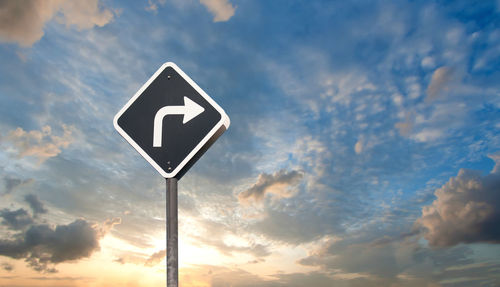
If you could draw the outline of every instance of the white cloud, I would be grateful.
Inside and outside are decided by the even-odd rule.
[[[400,106],[403,104],[403,98],[401,94],[397,93],[396,93],[392,95],[392,99],[395,105]]]
[[[39,41],[44,34],[43,30],[46,23],[55,17],[61,22],[69,26],[73,25],[80,29],[89,29],[95,26],[103,26],[108,23],[113,19],[113,14],[110,10],[101,8],[98,0],[79,1],[59,0],[51,0],[39,1],[33,0],[29,1],[5,0],[0,3],[0,41],[5,42],[13,42],[23,46],[28,47]],[[61,16],[56,16],[59,11]]]
[[[373,92],[377,90],[377,88],[372,82],[368,80],[366,76],[359,73],[351,72],[346,74],[332,74],[326,77],[325,82],[324,80],[323,85],[326,90],[325,94],[323,96],[331,98],[332,102],[338,104],[342,104],[348,106],[351,102],[354,96],[354,94],[362,92]]]
[[[200,3],[207,7],[207,8],[214,16],[213,22],[223,22],[227,21],[234,15],[236,7],[235,7],[227,0],[200,0]]]
[[[407,91],[409,98],[414,99],[416,99],[420,97],[421,95],[421,87],[418,81],[419,79],[416,77],[408,77],[405,81],[407,87]]]
[[[431,56],[426,56],[421,62],[421,66],[425,68],[434,68],[435,66],[435,62],[434,58],[430,57]]]
[[[424,128],[424,129],[417,133],[411,136],[411,138],[419,142],[429,142],[434,141],[442,137],[443,136],[443,132],[439,129],[428,128]],[[400,128],[402,129],[407,128],[401,124]]]

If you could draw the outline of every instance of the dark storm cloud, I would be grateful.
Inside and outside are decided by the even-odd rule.
[[[0,213],[0,218],[2,218],[2,224],[7,226],[9,229],[16,230],[20,230],[24,228],[33,223],[33,219],[32,218],[25,209],[21,208],[20,209],[13,211],[6,209],[1,210]]]
[[[47,213],[48,211],[44,206],[42,202],[40,201],[36,195],[32,194],[29,194],[25,196],[24,199],[30,206],[30,207],[32,210],[35,217],[39,214]]]
[[[106,230],[109,230],[107,222],[102,228],[98,228],[94,225],[82,219],[79,219],[67,225],[58,225],[54,228],[45,224],[30,226],[27,230],[16,235],[11,239],[0,239],[0,255],[18,259],[24,259],[30,267],[37,271],[41,271],[50,273],[57,272],[54,268],[49,266],[49,264],[55,264],[68,261],[72,261],[91,256],[95,251],[99,250],[99,241],[104,235]],[[112,222],[117,223],[114,219]]]
[[[491,174],[483,176],[478,172],[462,169],[456,177],[452,177],[445,185],[435,191],[436,200],[431,205],[422,207],[422,216],[416,221],[416,225],[425,229],[424,237],[429,241],[430,246],[437,246],[441,247],[452,246],[461,243],[487,242],[492,243],[500,243],[500,203],[500,173],[496,166]]]
[[[272,174],[263,173],[258,176],[257,182],[248,189],[242,192],[238,196],[239,202],[245,202],[251,199],[255,200],[257,202],[262,201],[267,193],[272,193],[278,196],[283,197],[289,197],[293,195],[294,191],[291,187],[298,184],[303,177],[303,173],[295,170],[291,171],[287,171],[283,169]]]

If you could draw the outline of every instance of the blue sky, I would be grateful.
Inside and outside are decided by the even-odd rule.
[[[179,182],[180,282],[185,286],[498,286],[499,282],[500,164],[500,1],[241,1],[231,0],[69,1],[11,1],[0,2],[0,272],[0,284],[15,286],[106,286],[110,285],[151,286],[165,283],[165,180],[113,129],[112,117],[165,61],[175,62],[229,114],[231,127]]]

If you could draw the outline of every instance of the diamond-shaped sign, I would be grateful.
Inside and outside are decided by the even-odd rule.
[[[165,178],[175,177],[179,179],[223,132],[229,127],[230,121],[223,109],[211,98],[188,76],[174,63],[169,62],[162,65],[116,115],[114,119],[114,125],[117,131]]]

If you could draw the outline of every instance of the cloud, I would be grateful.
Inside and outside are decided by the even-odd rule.
[[[195,238],[199,241],[206,245],[212,246],[216,248],[221,253],[225,255],[231,255],[234,253],[245,253],[253,256],[259,258],[266,257],[272,254],[271,253],[268,247],[264,245],[256,243],[250,243],[245,246],[238,246],[226,244],[222,238],[211,238],[207,237],[205,238],[194,236],[192,237]]]
[[[159,251],[154,253],[146,260],[145,265],[148,266],[153,266],[157,264],[163,260],[164,257],[165,259],[166,254],[166,250],[161,250]]]
[[[495,165],[492,171],[492,173],[500,173],[500,153],[496,154],[489,155],[489,156],[495,163]]]
[[[362,153],[363,149],[363,144],[362,140],[358,140],[355,145],[354,148],[356,154],[358,154]]]
[[[3,269],[8,272],[9,272],[13,271],[14,267],[14,266],[8,263],[2,263],[1,265],[2,269]]]
[[[437,198],[431,205],[422,207],[422,215],[416,222],[416,226],[421,227],[425,230],[424,237],[428,240],[430,245],[442,247],[452,246],[461,243],[472,243],[479,242],[500,243],[500,230],[497,228],[500,224],[500,192],[500,174],[496,168],[500,162],[497,157],[493,157],[496,161],[496,165],[492,173],[482,177],[479,172],[469,170],[461,169],[456,177],[452,177],[445,185],[438,189],[434,193]]]
[[[163,6],[166,2],[166,0],[160,0],[156,1],[152,0],[148,0],[148,6],[145,7],[145,10],[148,11],[152,12],[156,14],[158,10],[158,4],[159,4]]]
[[[271,253],[268,246],[258,243],[244,234],[235,230],[231,230],[231,228],[222,223],[213,221],[208,219],[204,219],[199,221],[201,228],[196,230],[203,233],[196,234],[192,234],[191,238],[196,239],[203,246],[212,246],[218,250],[221,254],[228,255],[233,255],[233,253],[245,253],[261,259],[263,257],[269,256]],[[229,237],[233,237],[237,240],[236,244],[230,241],[228,242],[225,240]]]
[[[411,132],[413,126],[413,122],[408,118],[407,117],[405,121],[396,123],[395,126],[398,130],[401,136],[409,136]]]
[[[108,23],[113,19],[113,13],[109,10],[100,8],[99,0],[80,1],[60,0],[52,0],[42,1],[30,0],[26,1],[10,0],[0,1],[0,41],[17,43],[22,46],[28,47],[39,41],[44,34],[43,30],[46,23],[55,17],[63,23],[69,26],[73,25],[80,29],[89,29],[95,26],[103,26]],[[60,17],[56,16],[58,12],[62,13]]]
[[[436,128],[423,128],[422,130],[415,134],[410,137],[414,139],[419,142],[431,142],[436,140],[442,137],[444,132],[443,130]]]
[[[346,244],[346,242],[338,242],[335,240],[328,240],[318,249],[313,251],[310,256],[302,259],[297,263],[307,266],[321,266],[328,269],[339,269],[347,273],[367,273],[379,276],[385,278],[394,278],[401,270],[403,266],[398,266],[396,262],[394,246],[374,246],[370,244],[360,243]]]
[[[257,182],[248,189],[240,193],[238,196],[239,201],[245,203],[252,199],[256,202],[262,202],[266,194],[270,193],[279,198],[282,197],[288,198],[293,196],[297,191],[291,187],[298,185],[303,176],[303,173],[295,170],[289,172],[283,169],[273,174],[269,174],[263,173],[258,176]]]
[[[32,179],[21,179],[8,176],[7,176],[3,178],[5,187],[5,189],[3,193],[4,195],[12,193],[14,190],[24,185],[34,182],[34,180]]]
[[[255,232],[260,233],[270,239],[280,241],[287,244],[294,245],[309,242],[329,233],[335,228],[333,223],[324,217],[314,212],[312,212],[304,206],[301,206],[296,213],[291,215],[286,212],[274,210],[267,210],[266,217],[262,220],[252,225],[251,228],[255,230]]]
[[[101,224],[100,226],[96,227],[96,229],[101,237],[110,232],[112,228],[116,225],[121,224],[122,221],[120,217],[115,217],[111,219],[108,219]]]
[[[377,241],[367,241],[365,237],[351,236],[342,238],[328,237],[321,240],[317,246],[310,249],[307,257],[300,259],[297,263],[305,266],[318,267],[323,271],[334,275],[335,283],[347,282],[346,286],[440,286],[434,285],[444,280],[457,278],[457,274],[452,274],[446,270],[451,266],[456,266],[456,268],[464,268],[475,261],[469,257],[473,251],[467,246],[458,246],[453,248],[433,249],[422,245],[417,238],[408,236],[403,240],[397,240],[381,244]],[[470,272],[464,272],[462,276],[467,276],[473,280],[479,280],[483,278],[474,278],[479,273],[477,269]],[[495,271],[485,267],[480,272],[491,276]]]
[[[227,21],[234,15],[236,7],[235,7],[227,0],[200,0],[200,3],[204,5],[214,16],[213,22],[223,22]]]
[[[442,92],[449,90],[449,83],[453,80],[454,70],[448,67],[440,67],[434,71],[432,76],[431,81],[427,89],[427,96],[425,99],[426,102],[430,102],[436,99],[440,96]]]
[[[105,234],[106,228],[101,228],[82,219],[79,219],[67,225],[59,225],[52,227],[46,224],[32,225],[26,230],[12,237],[14,239],[0,239],[0,255],[6,256],[16,259],[24,259],[30,267],[37,271],[51,273],[58,272],[53,268],[48,265],[64,262],[73,261],[90,256],[99,249],[99,241]],[[110,226],[104,222],[103,226]]]
[[[20,208],[20,209],[13,211],[6,209],[1,210],[0,213],[0,218],[2,218],[2,224],[6,225],[9,229],[15,230],[19,230],[23,229],[34,222],[32,218],[25,209]]]
[[[39,214],[47,213],[48,211],[44,206],[42,202],[40,201],[36,195],[32,194],[29,194],[24,197],[24,198],[26,202],[30,205],[30,207],[32,210],[35,217]]]
[[[69,26],[73,25],[77,27],[79,30],[92,28],[93,26],[97,26],[101,27],[105,25],[110,22],[113,18],[113,13],[109,10],[100,8],[99,0],[92,0],[88,1],[64,1],[61,7],[61,11],[65,19],[61,21]]]
[[[44,34],[43,30],[44,24],[53,17],[60,5],[59,1],[27,1],[8,0],[0,2],[0,39],[5,42],[15,42],[22,46],[30,46],[39,40]]]
[[[71,128],[63,124],[63,135],[61,136],[53,135],[51,126],[44,126],[41,131],[33,130],[28,132],[19,127],[13,131],[12,131],[4,138],[7,142],[11,143],[18,157],[32,156],[38,158],[39,163],[43,163],[46,159],[57,156],[61,151],[62,148],[66,148],[73,142],[72,133],[72,128]]]
[[[261,286],[265,287],[276,286],[282,286],[280,285],[272,284],[259,276],[248,272],[239,268],[229,268],[220,266],[202,265],[197,265],[184,268],[180,275],[180,280],[178,281],[184,282],[185,286],[209,286],[216,287],[229,286],[240,287]],[[206,284],[201,285],[201,281]]]

